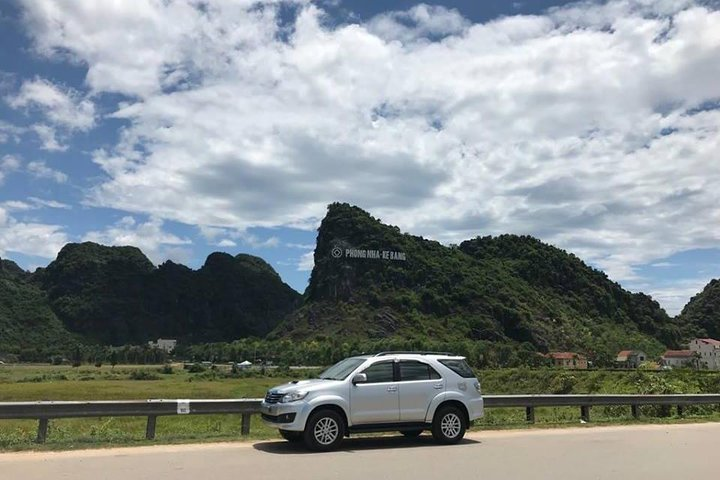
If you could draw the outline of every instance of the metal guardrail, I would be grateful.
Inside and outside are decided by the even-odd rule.
[[[237,414],[242,415],[241,428],[241,435],[249,435],[251,415],[260,413],[261,399],[209,399],[175,400],[161,399],[157,400],[116,401],[48,401],[26,402],[0,402],[0,419],[39,419],[36,442],[45,443],[47,436],[49,419],[63,418],[135,416],[147,416],[146,439],[154,439],[157,417],[178,415]],[[580,419],[590,422],[590,408],[594,406],[630,406],[632,414],[636,419],[639,415],[638,407],[642,405],[669,405],[677,407],[679,416],[683,414],[683,406],[720,404],[720,394],[679,394],[657,395],[623,394],[591,394],[587,395],[485,395],[485,408],[525,408],[527,422],[535,422],[535,407],[580,407]]]

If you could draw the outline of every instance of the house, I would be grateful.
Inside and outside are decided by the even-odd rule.
[[[646,361],[647,356],[644,352],[637,350],[625,350],[619,352],[616,357],[615,362],[616,366],[620,368],[638,368],[640,364]]]
[[[546,355],[546,357],[552,360],[554,366],[569,369],[587,369],[588,365],[587,358],[580,354],[573,352],[551,352]]]
[[[698,358],[696,352],[689,350],[667,350],[660,359],[663,366],[674,368],[688,367],[693,368],[697,368],[697,360]]]
[[[689,349],[697,354],[699,367],[702,368],[712,370],[720,370],[720,341],[709,338],[695,338],[689,344]]]
[[[169,353],[173,351],[177,344],[177,340],[173,339],[165,339],[159,338],[156,343],[152,341],[148,342],[149,348],[156,348],[164,351]]]

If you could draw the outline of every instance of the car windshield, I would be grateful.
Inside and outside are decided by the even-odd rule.
[[[361,358],[349,358],[341,361],[330,367],[320,374],[319,378],[329,380],[343,380],[348,377],[349,374],[362,364],[365,360]]]

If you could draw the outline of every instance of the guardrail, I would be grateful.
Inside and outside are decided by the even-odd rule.
[[[209,400],[205,399],[177,400],[162,399],[158,400],[117,401],[48,401],[26,402],[0,402],[0,419],[39,419],[36,442],[43,443],[47,440],[48,419],[63,418],[137,416],[147,417],[146,439],[150,440],[155,438],[156,421],[158,416],[218,414],[238,414],[242,415],[241,428],[241,435],[249,435],[251,415],[260,413],[261,399]],[[526,420],[532,423],[535,419],[535,409],[539,407],[580,407],[580,419],[590,422],[590,409],[594,406],[630,406],[632,415],[637,418],[639,414],[638,407],[642,405],[668,405],[677,407],[679,416],[683,414],[683,407],[690,405],[705,405],[720,404],[720,394],[678,394],[656,395],[624,394],[591,394],[587,395],[485,395],[485,408],[526,408]]]

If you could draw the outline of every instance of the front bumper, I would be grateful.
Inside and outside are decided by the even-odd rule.
[[[275,428],[291,431],[303,431],[304,429],[308,411],[304,402],[293,402],[285,404],[279,403],[268,404],[263,400],[260,407],[261,418],[265,424]]]

